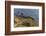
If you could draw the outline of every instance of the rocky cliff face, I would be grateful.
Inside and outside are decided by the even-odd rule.
[[[18,27],[29,27],[38,26],[36,21],[31,17],[24,17],[16,16],[15,15],[14,20],[15,25],[13,26]]]

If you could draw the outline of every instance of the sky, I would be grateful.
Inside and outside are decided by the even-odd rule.
[[[39,9],[26,9],[18,8],[14,8],[14,15],[15,17],[18,12],[20,13],[18,14],[19,16],[22,12],[24,16],[30,16],[34,18],[35,20],[39,20]]]

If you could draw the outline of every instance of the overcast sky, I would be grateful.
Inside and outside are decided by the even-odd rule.
[[[24,16],[30,16],[34,18],[35,20],[39,20],[39,9],[26,9],[18,8],[14,8],[14,15],[15,17],[18,12],[20,13],[18,14],[19,16],[22,12]]]

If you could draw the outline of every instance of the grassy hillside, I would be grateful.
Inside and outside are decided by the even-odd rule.
[[[19,17],[15,16],[14,19],[14,21],[15,25],[13,26],[18,27],[31,27],[38,26],[36,20],[35,22],[34,18],[30,17]]]

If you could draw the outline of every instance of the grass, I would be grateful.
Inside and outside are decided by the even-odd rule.
[[[15,21],[14,20],[15,25],[13,26],[18,27],[31,27],[38,26],[35,20],[31,17],[24,18],[20,17],[14,17]]]

